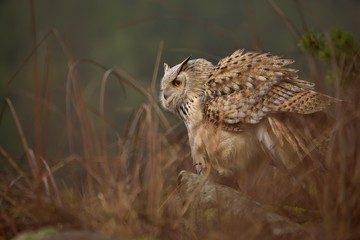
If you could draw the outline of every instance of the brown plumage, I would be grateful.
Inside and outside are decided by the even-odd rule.
[[[305,154],[309,154],[309,145],[313,144],[316,137],[312,130],[301,129],[299,125],[290,119],[323,111],[328,106],[336,99],[314,91],[314,84],[297,78],[297,70],[286,67],[294,61],[274,56],[267,53],[263,54],[251,52],[245,54],[243,50],[239,50],[219,61],[216,66],[204,59],[191,60],[188,58],[181,63],[171,68],[165,64],[165,73],[161,83],[161,101],[164,108],[177,114],[185,123],[188,131],[194,164],[199,173],[208,165],[223,173],[233,172],[270,155],[277,162],[289,169],[295,167]]]

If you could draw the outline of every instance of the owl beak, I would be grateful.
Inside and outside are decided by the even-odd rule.
[[[167,91],[163,90],[163,94],[162,92],[163,96],[163,97],[166,101],[170,95]]]

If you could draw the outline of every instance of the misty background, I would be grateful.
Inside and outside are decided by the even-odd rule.
[[[356,0],[292,0],[267,1],[263,0],[194,1],[190,0],[174,1],[157,0],[123,1],[110,0],[106,1],[48,1],[44,0],[28,1],[2,0],[0,4],[0,96],[1,106],[0,143],[12,156],[20,158],[23,153],[20,137],[12,115],[6,106],[5,98],[13,103],[30,146],[34,145],[34,121],[44,121],[42,144],[46,145],[44,153],[48,159],[59,158],[67,155],[68,147],[65,140],[66,112],[65,100],[67,79],[69,74],[69,53],[74,61],[89,59],[110,68],[120,69],[131,76],[148,89],[155,70],[157,55],[161,49],[161,57],[157,77],[157,89],[163,71],[162,64],[166,61],[171,67],[190,55],[194,58],[206,58],[215,63],[221,58],[240,48],[257,51],[264,51],[297,60],[293,67],[300,69],[299,75],[306,80],[312,80],[306,56],[298,45],[300,36],[308,30],[323,33],[337,27],[354,35],[357,40],[360,35],[360,1]],[[114,131],[120,134],[125,131],[130,114],[143,103],[145,98],[130,86],[122,86],[113,76],[107,80],[105,99],[105,115],[111,120]],[[80,61],[76,66],[79,73],[82,91],[90,108],[97,109],[99,101],[99,89],[105,70],[91,64]],[[35,91],[44,91],[43,104],[47,110],[41,117],[33,118]],[[34,90],[34,78],[38,79],[40,90]],[[36,54],[32,54],[32,50],[38,45]],[[34,74],[34,63],[39,71]],[[290,21],[293,26],[289,28]]]

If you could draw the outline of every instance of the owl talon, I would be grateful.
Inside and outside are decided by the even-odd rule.
[[[200,174],[198,175],[202,174],[203,170],[203,168],[202,163],[196,163],[193,165],[195,167],[197,174]]]
[[[181,171],[180,172],[177,177],[177,181],[178,185],[181,185],[182,184],[184,179],[184,175],[187,174],[187,171],[183,170]]]

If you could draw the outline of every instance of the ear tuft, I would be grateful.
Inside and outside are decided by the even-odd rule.
[[[180,64],[179,72],[180,72],[191,58],[191,55],[188,57],[182,62]]]
[[[167,63],[164,63],[164,72],[168,71],[169,69],[169,67]]]
[[[182,65],[187,63],[191,58],[191,55],[188,57],[181,63]]]

